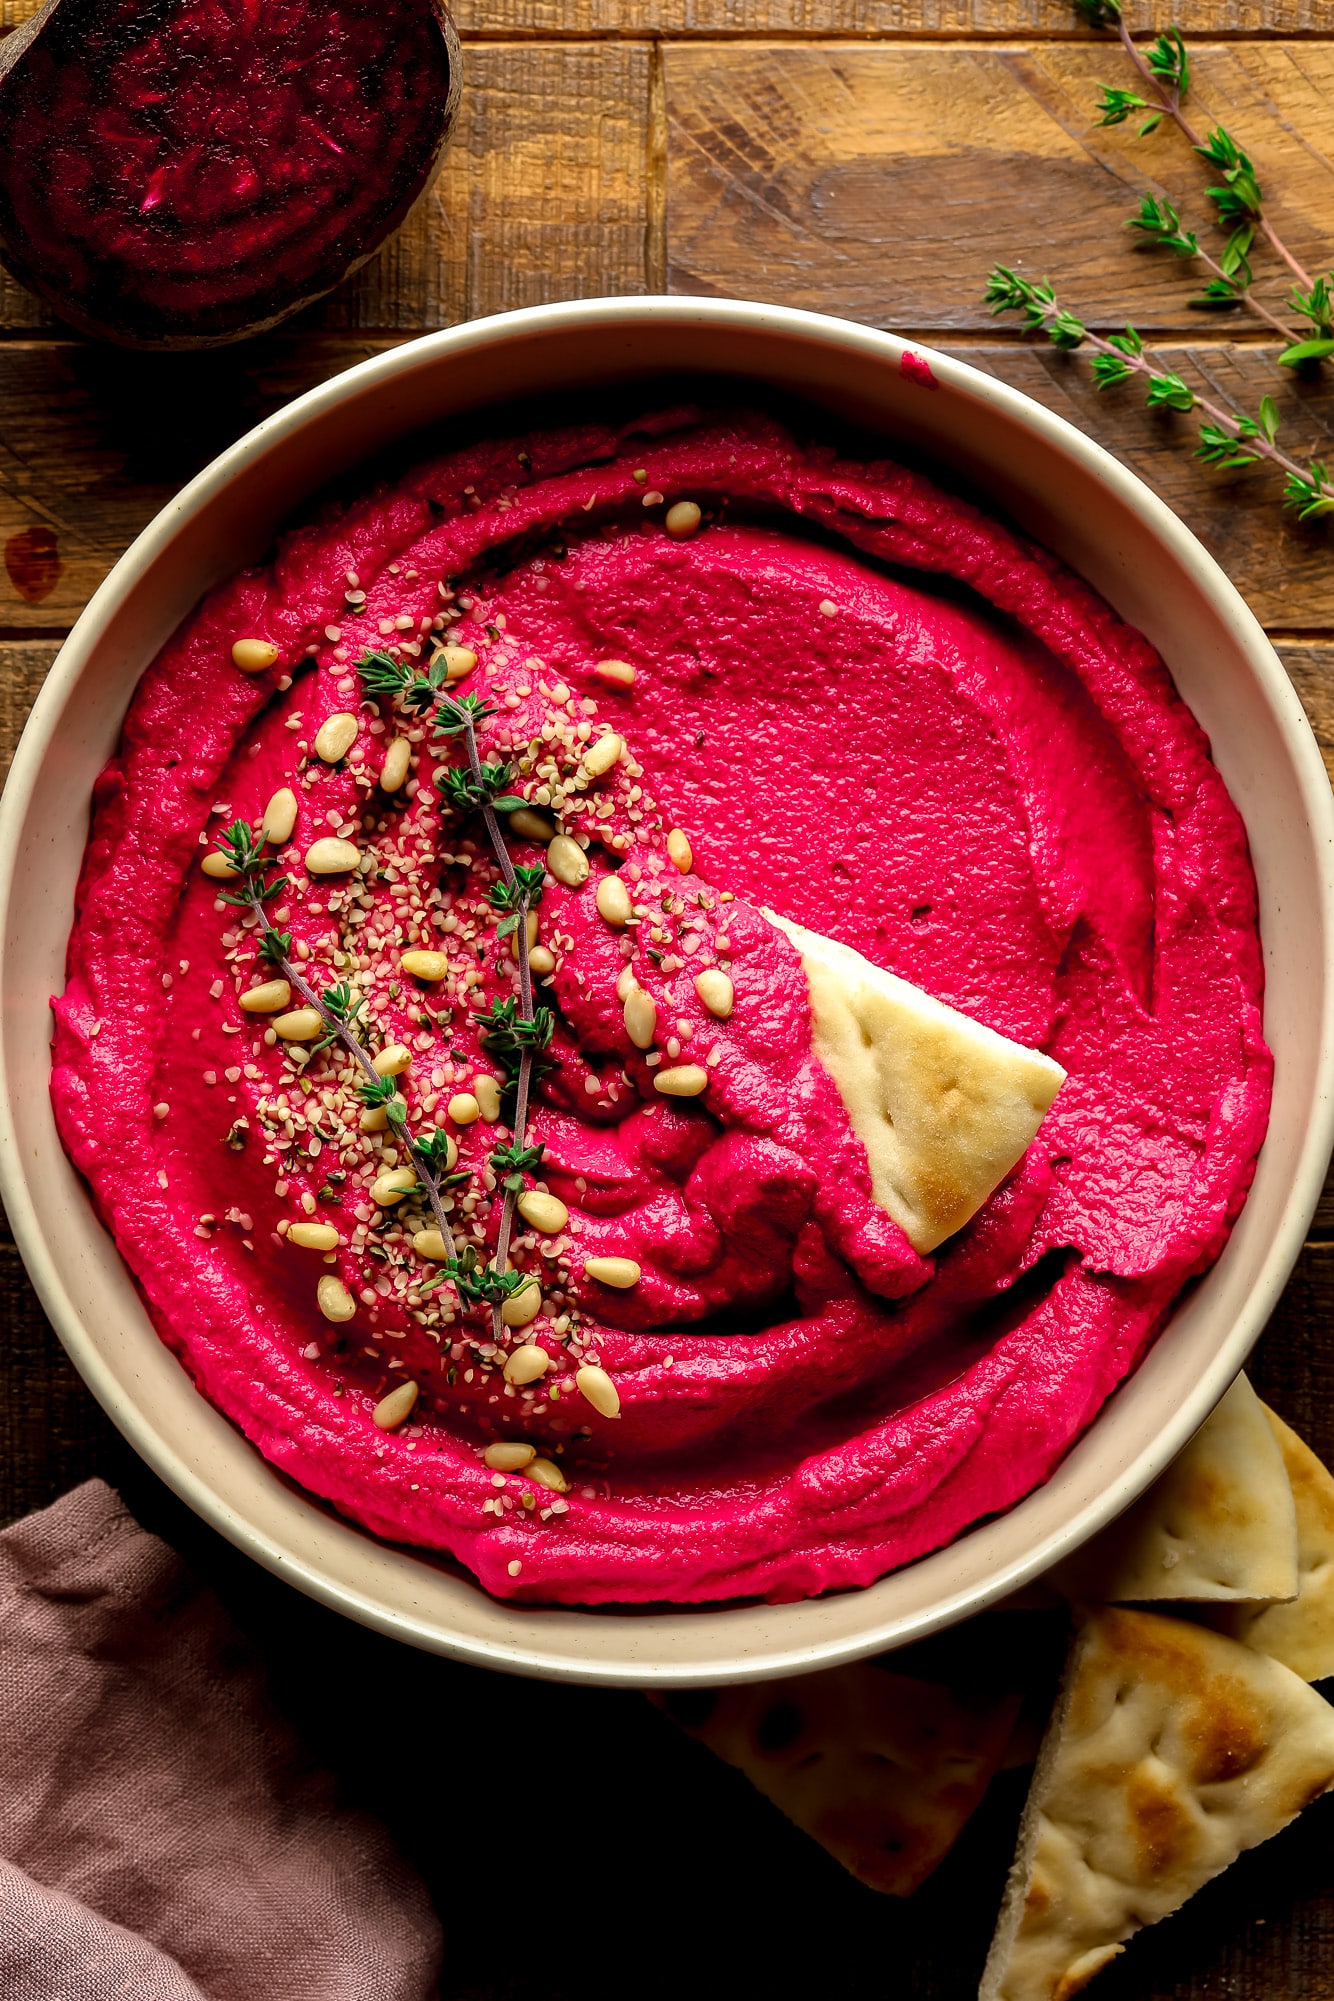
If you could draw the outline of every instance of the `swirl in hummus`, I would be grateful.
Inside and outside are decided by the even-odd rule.
[[[1255,893],[1243,828],[1198,729],[1149,644],[1044,552],[914,473],[799,443],[769,418],[674,412],[625,432],[589,425],[466,448],[289,534],[272,561],[213,592],[144,676],[97,795],[55,1040],[58,1125],[166,1340],[210,1399],[284,1472],[378,1534],[453,1555],[498,1596],[588,1603],[796,1597],[870,1582],[1020,1498],[1044,1478],[1153,1340],[1186,1281],[1217,1257],[1247,1190],[1270,1098]],[[503,1336],[431,1277],[418,1195],[377,1206],[371,1187],[403,1160],[392,1131],[368,1132],[347,1053],[285,1043],[240,997],[263,978],[254,929],[199,864],[229,819],[257,823],[284,788],[296,802],[276,916],[313,979],[348,981],[364,999],[371,1047],[404,1046],[400,1086],[413,1123],[448,1125],[459,1147],[450,1221],[485,1256],[497,1228],[492,1169],[506,1111],[474,1014],[514,991],[515,966],[486,894],[498,875],[481,825],[442,813],[434,772],[455,753],[363,693],[356,662],[373,647],[425,664],[439,642],[490,708],[481,749],[516,765],[515,861],[539,862],[557,825],[568,841],[539,908],[533,971],[557,1024],[529,1133],[544,1149],[512,1256],[539,1279],[541,1312]],[[938,1242],[885,1202],[847,1099],[823,1061],[796,926],[835,942],[1066,1072],[1030,1144],[966,1223]],[[320,875],[305,864],[316,840],[351,842],[355,867]],[[357,726],[341,756],[315,754],[321,724],[351,714]],[[618,1414],[595,1409],[575,1379],[595,1367],[613,1382]],[[496,1470],[498,1442],[536,1447],[538,1472]],[[515,1344],[547,1357],[535,1380],[505,1379]],[[388,745],[408,734],[406,783],[381,785]],[[384,1429],[385,1398],[415,1382],[408,1420]],[[691,1073],[686,1096],[658,1088],[664,1072]]]

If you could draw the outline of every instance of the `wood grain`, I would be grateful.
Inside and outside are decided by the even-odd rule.
[[[1097,392],[1083,359],[1042,345],[983,343],[945,349],[1024,391],[1111,450],[1177,511],[1221,563],[1263,622],[1270,627],[1307,630],[1334,625],[1334,537],[1327,528],[1300,526],[1280,504],[1281,480],[1266,473],[1216,473],[1192,456],[1197,437],[1191,416],[1147,410],[1134,384]],[[1274,349],[1236,345],[1154,348],[1155,361],[1178,372],[1215,401],[1254,411],[1263,393],[1273,394],[1282,414],[1281,438],[1300,457],[1315,452],[1329,456],[1334,442],[1334,382],[1327,376],[1308,383],[1274,367]]]
[[[144,357],[53,339],[0,342],[0,549],[35,528],[53,531],[60,571],[42,597],[24,598],[9,571],[0,566],[0,631],[57,633],[66,629],[127,543],[189,476],[269,410],[397,338],[288,332],[242,348],[192,356]],[[1282,629],[1334,627],[1334,557],[1329,530],[1303,530],[1281,513],[1268,475],[1214,475],[1192,460],[1189,419],[1145,410],[1130,387],[1098,395],[1080,359],[1020,343],[987,342],[959,347],[958,354],[1030,394],[1118,453],[1185,518],[1222,562],[1263,620]],[[1252,409],[1265,389],[1276,391],[1285,416],[1284,434],[1296,445],[1327,450],[1334,427],[1334,387],[1277,380],[1265,350],[1234,347],[1163,351],[1163,361]]]
[[[24,722],[59,648],[59,641],[0,642],[0,787],[7,774]]]
[[[250,345],[195,355],[145,356],[63,340],[0,341],[0,628],[15,632],[63,632],[120,553],[189,476],[263,416],[298,393],[376,351],[380,344],[366,338],[274,336]],[[12,544],[36,531],[53,536],[55,565],[26,581]]]
[[[644,44],[470,45],[465,53],[465,82],[459,117],[440,177],[395,237],[321,313],[326,326],[421,330],[546,301],[646,291],[645,269],[651,50]]]
[[[1086,36],[1068,0],[453,0],[453,12],[463,34],[723,36],[863,37]],[[1153,21],[1178,23],[1187,34],[1328,34],[1331,25],[1326,0],[1180,0],[1175,6],[1128,6],[1127,13],[1137,29]]]
[[[1122,225],[1146,188],[1171,199],[1208,241],[1207,175],[1181,135],[1167,126],[1139,141],[1130,125],[1105,131],[1094,124],[1098,82],[1118,74],[1105,49],[1057,44],[1010,48],[707,46],[677,44],[663,51],[668,147],[668,282],[675,292],[752,296],[910,330],[981,331],[995,324],[981,297],[987,272],[996,261],[1054,280],[1068,307],[1096,327],[1132,322],[1145,332],[1193,335],[1203,322],[1188,304],[1199,271],[1136,241]],[[1257,167],[1276,226],[1299,258],[1328,261],[1334,200],[1334,43],[1204,46],[1195,53],[1197,118],[1212,114],[1241,136]],[[1258,291],[1280,302],[1290,281],[1273,260],[1257,259]]]
[[[1279,643],[1277,650],[1303,704],[1333,784],[1334,780],[1334,641]],[[1314,1231],[1327,1241],[1334,1242],[1334,1189],[1328,1189]]]
[[[294,323],[306,329],[422,331],[513,308],[556,300],[646,291],[646,235],[651,47],[644,43],[471,44],[466,51],[464,92],[441,173],[393,238],[333,297]],[[31,293],[0,271],[0,331],[58,330],[59,322]]]
[[[453,0],[452,13],[463,36],[614,37],[721,35],[861,36],[1084,35],[1068,0]],[[1181,0],[1169,14],[1188,34],[1316,34],[1330,30],[1324,0]],[[0,33],[20,24],[36,11],[42,0],[0,0]],[[1127,9],[1137,26],[1150,22],[1154,9]]]

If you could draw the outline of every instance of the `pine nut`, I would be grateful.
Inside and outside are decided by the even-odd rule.
[[[616,988],[617,999],[623,1004],[638,985],[632,966],[627,964],[619,975]]]
[[[400,954],[400,965],[403,971],[416,979],[429,983],[437,983],[446,979],[449,969],[449,962],[445,953],[431,950],[410,950]]]
[[[499,1119],[501,1108],[501,1090],[498,1081],[488,1073],[479,1073],[473,1079],[472,1094],[478,1105],[482,1120],[492,1125]]]
[[[375,1407],[372,1413],[373,1423],[382,1430],[393,1431],[402,1425],[412,1413],[419,1395],[419,1387],[415,1380],[410,1379],[402,1383],[382,1399]]]
[[[656,1029],[657,1013],[656,1005],[651,996],[640,987],[635,986],[626,998],[623,1007],[623,1017],[627,1035],[637,1049],[646,1050],[652,1046]]]
[[[253,675],[264,671],[273,665],[278,657],[278,647],[272,643],[258,638],[249,637],[236,640],[231,647],[231,656],[234,663],[242,672]]]
[[[382,765],[379,780],[380,788],[387,793],[393,793],[400,789],[406,781],[410,770],[412,747],[406,737],[396,737],[389,744]]]
[[[265,839],[275,847],[282,847],[290,840],[295,829],[298,815],[298,801],[292,788],[284,787],[274,793],[266,806],[261,824],[261,831]]]
[[[665,1095],[679,1097],[691,1097],[700,1095],[706,1088],[709,1080],[707,1070],[697,1065],[687,1065],[657,1071],[654,1077],[655,1088]]]
[[[577,889],[583,885],[589,874],[589,864],[585,854],[571,836],[557,833],[547,847],[546,866],[553,877],[566,886]]]
[[[508,826],[516,836],[548,844],[556,832],[555,823],[551,816],[535,808],[524,807],[513,810],[508,816]]]
[[[411,1052],[407,1046],[396,1042],[381,1049],[372,1059],[373,1066],[380,1077],[400,1075],[409,1069],[412,1059]]]
[[[677,539],[683,539],[694,534],[700,525],[702,517],[700,507],[692,501],[679,501],[669,508],[664,518],[664,525],[668,534]]]
[[[618,659],[609,659],[595,664],[592,671],[595,677],[607,685],[621,689],[630,689],[634,686],[636,670],[632,664]]]
[[[526,910],[524,919],[526,940],[530,948],[537,944],[539,931],[539,919],[537,910]]]
[[[672,829],[669,833],[667,841],[667,851],[670,859],[679,871],[684,874],[690,871],[693,861],[693,852],[688,838],[681,829]]]
[[[532,1445],[523,1442],[496,1441],[485,1448],[483,1455],[484,1464],[493,1471],[508,1472],[518,1472],[530,1465],[537,1453]]]
[[[392,1207],[418,1186],[416,1168],[409,1165],[384,1172],[374,1181],[369,1192],[372,1203],[381,1208]]]
[[[603,1417],[613,1419],[619,1416],[621,1407],[619,1393],[613,1380],[603,1369],[595,1365],[587,1364],[576,1370],[575,1382],[580,1392],[588,1403]]]
[[[466,1125],[476,1122],[480,1115],[481,1108],[477,1097],[471,1092],[461,1092],[452,1096],[448,1102],[447,1115],[456,1125]]]
[[[627,1290],[637,1285],[641,1277],[641,1266],[630,1258],[613,1257],[594,1257],[585,1260],[583,1266],[584,1275],[590,1279],[618,1290]]]
[[[286,979],[276,978],[257,985],[242,993],[239,998],[239,1004],[244,1011],[251,1013],[275,1013],[288,1008],[292,992],[290,984]]]
[[[277,1036],[285,1041],[304,1042],[316,1040],[324,1033],[325,1025],[318,1011],[308,1006],[275,1017],[271,1024]]]
[[[349,840],[333,837],[317,839],[305,854],[304,861],[307,871],[313,875],[328,875],[346,873],[356,868],[360,858],[360,850]]]
[[[236,878],[240,873],[220,850],[213,850],[204,855],[201,862],[201,870],[208,877],[219,880],[231,880]]]
[[[448,682],[453,682],[463,678],[475,668],[477,663],[477,655],[472,649],[454,645],[447,645],[441,649],[446,666]]]
[[[356,1302],[343,1282],[335,1274],[322,1275],[317,1286],[317,1301],[319,1309],[324,1318],[333,1323],[344,1323],[354,1318],[356,1311]]]
[[[504,1364],[504,1375],[507,1382],[519,1386],[538,1380],[547,1373],[552,1364],[552,1357],[542,1348],[534,1344],[526,1344],[513,1350]]]
[[[568,1484],[559,1468],[550,1460],[543,1457],[535,1457],[524,1470],[525,1477],[532,1479],[545,1488],[562,1494],[568,1491]]]
[[[519,1196],[516,1205],[519,1214],[532,1228],[545,1235],[557,1235],[566,1228],[569,1218],[568,1206],[556,1196],[530,1189]]]
[[[607,733],[590,745],[583,754],[583,766],[588,775],[595,778],[607,774],[621,758],[624,748],[624,741],[617,733]]]
[[[326,719],[317,732],[313,744],[314,754],[327,764],[336,764],[346,755],[356,740],[359,728],[357,716],[349,712],[338,712]]]
[[[434,1261],[441,1261],[451,1254],[441,1232],[436,1228],[427,1228],[415,1232],[413,1238],[413,1248],[418,1256]]]
[[[331,1225],[308,1222],[297,1222],[290,1225],[286,1233],[287,1240],[301,1248],[325,1252],[336,1249],[339,1243],[339,1232]]]
[[[609,873],[600,879],[596,893],[596,903],[599,912],[606,922],[617,928],[623,928],[632,914],[629,894],[620,876],[614,873]]]
[[[536,1278],[530,1278],[527,1282],[506,1298],[501,1308],[501,1320],[504,1325],[513,1328],[520,1328],[528,1325],[542,1311],[542,1298],[540,1286]]]
[[[531,970],[540,976],[546,976],[555,970],[555,957],[547,947],[539,945],[530,949],[529,962]]]
[[[728,1019],[732,1013],[734,1004],[734,988],[731,977],[716,968],[706,970],[696,977],[694,984],[699,999],[709,1013],[718,1019]]]
[[[359,1130],[363,1133],[372,1133],[387,1130],[389,1123],[389,1104],[383,1104],[364,1108],[359,1117]],[[400,1106],[406,1104],[401,1095],[396,1093],[392,1103]]]

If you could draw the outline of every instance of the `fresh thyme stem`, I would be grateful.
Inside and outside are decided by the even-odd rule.
[[[520,1009],[524,1020],[533,1018],[533,999],[527,921],[528,901],[525,895],[517,903],[516,949],[520,989]],[[513,1146],[521,1152],[525,1146],[534,1053],[529,1045],[521,1051],[516,1087]],[[503,1273],[509,1269],[509,1252],[518,1192],[507,1177],[493,1262],[496,1269]],[[516,892],[517,878],[494,809],[488,799],[482,809],[483,821],[503,878],[512,895]],[[473,715],[466,711],[464,738],[469,767],[477,784],[484,783]],[[502,1327],[502,1300],[492,1300],[493,1337],[500,1342]]]
[[[366,654],[357,666],[367,693],[399,701],[419,718],[434,710],[437,735],[464,739],[465,768],[447,767],[439,780],[442,797],[456,812],[480,814],[502,879],[489,890],[489,900],[499,916],[498,939],[516,931],[519,999],[495,1000],[487,1014],[476,1017],[488,1049],[501,1055],[516,1097],[511,1143],[493,1153],[490,1166],[504,1177],[495,1254],[484,1270],[472,1248],[445,1266],[467,1300],[491,1305],[493,1334],[498,1344],[503,1338],[503,1306],[527,1281],[508,1262],[515,1213],[526,1175],[539,1165],[544,1148],[527,1145],[527,1123],[539,1056],[551,1038],[552,1010],[535,1007],[526,920],[543,895],[544,870],[540,865],[516,868],[508,852],[498,816],[526,806],[522,798],[504,792],[513,772],[507,762],[483,763],[477,740],[477,723],[496,712],[475,694],[456,699],[448,691],[448,660],[442,647],[422,674],[384,650]]]
[[[1306,521],[1334,514],[1334,490],[1322,462],[1313,459],[1305,468],[1276,445],[1279,411],[1268,396],[1261,399],[1258,420],[1199,394],[1177,374],[1156,368],[1144,353],[1142,339],[1132,326],[1107,339],[1094,333],[1060,304],[1049,282],[1028,280],[1006,266],[995,266],[989,276],[985,296],[995,312],[1022,310],[1029,329],[1045,332],[1055,346],[1069,351],[1086,345],[1094,351],[1093,372],[1098,389],[1106,389],[1136,373],[1148,380],[1148,406],[1205,411],[1214,423],[1200,425],[1201,444],[1196,454],[1209,463],[1233,469],[1266,459],[1288,475],[1282,500]]]
[[[1194,149],[1207,159],[1211,157],[1211,145],[1203,139],[1184,111],[1180,83],[1166,85],[1140,51],[1128,27],[1119,3],[1113,8],[1104,4],[1097,9],[1101,17],[1094,25],[1112,25],[1126,54],[1144,83],[1152,91],[1154,101],[1162,113],[1171,119]],[[1286,247],[1261,208],[1252,209],[1252,220],[1301,285],[1309,290],[1315,281]],[[1294,336],[1278,320],[1250,301],[1247,290],[1242,289],[1237,295],[1257,313],[1282,331],[1288,340]],[[1225,275],[1215,263],[1200,253],[1220,276]]]
[[[1251,288],[1246,287],[1238,291],[1234,290],[1234,295],[1242,306],[1280,335],[1286,343],[1292,344],[1297,338],[1295,331],[1253,295]],[[1222,284],[1232,285],[1222,264],[1197,245],[1195,255]],[[1269,225],[1261,223],[1267,233]]]
[[[384,1081],[345,1017],[339,1015],[310,984],[279,941],[280,935],[271,927],[258,877],[264,840],[256,840],[246,823],[237,823],[224,835],[222,846],[229,859],[241,866],[243,907],[253,914],[259,925],[267,962],[277,968],[322,1020],[332,1036],[347,1049],[370,1082],[379,1088]],[[408,1151],[421,1184],[425,1188],[432,1215],[451,1258],[458,1256],[452,1231],[444,1211],[437,1169],[433,1161],[403,1127],[395,1130]]]

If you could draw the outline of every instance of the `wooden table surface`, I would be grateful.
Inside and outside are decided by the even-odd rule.
[[[291,395],[418,331],[548,299],[655,292],[746,296],[824,310],[928,340],[1021,388],[1118,453],[1197,530],[1270,630],[1334,770],[1334,527],[1308,532],[1278,512],[1270,480],[1208,473],[1189,455],[1189,419],[1146,412],[1132,387],[1097,396],[1082,361],[1031,343],[980,303],[986,271],[997,260],[1057,279],[1065,302],[1101,329],[1132,319],[1167,365],[1254,408],[1267,389],[1282,409],[1285,440],[1334,458],[1334,397],[1327,380],[1277,379],[1263,328],[1190,309],[1191,270],[1134,243],[1120,223],[1150,187],[1208,232],[1199,163],[1170,128],[1146,140],[1095,125],[1096,84],[1131,81],[1116,47],[1082,32],[1065,0],[457,0],[465,51],[464,101],[444,172],[393,242],[333,298],[265,340],[206,355],[146,359],[87,344],[55,325],[19,286],[0,280],[0,745],[6,759],[60,639],[127,542],[200,464]],[[492,2000],[644,1993],[809,1995],[839,1976],[912,2001],[963,2001],[973,1989],[1007,1858],[1022,1784],[1004,1783],[936,1881],[906,1908],[866,1893],[635,1696],[563,1690],[453,1669],[348,1627],[263,1576],[188,1517],[111,1433],[45,1324],[8,1235],[0,1241],[0,1516],[20,1515],[95,1472],[109,1476],[215,1582],[273,1660],[278,1695],[354,1791],[390,1817],[439,1888],[448,1941],[447,1995]],[[1318,2001],[1334,1996],[1334,1808],[1328,1800],[1132,1949],[1094,1988],[1103,2001]],[[1196,104],[1230,128],[1254,158],[1276,225],[1305,263],[1324,270],[1334,255],[1334,7],[1329,0],[1185,0],[1176,18],[1193,44]],[[1252,1371],[1263,1395],[1334,1459],[1334,1196],[1329,1195]],[[544,1873],[524,1896],[522,1857],[541,1853]],[[4,27],[27,17],[29,0],[3,0]],[[550,1902],[554,1862],[566,1865],[559,1905]],[[1259,258],[1269,301],[1286,288]],[[530,1801],[516,1843],[514,1800]]]

